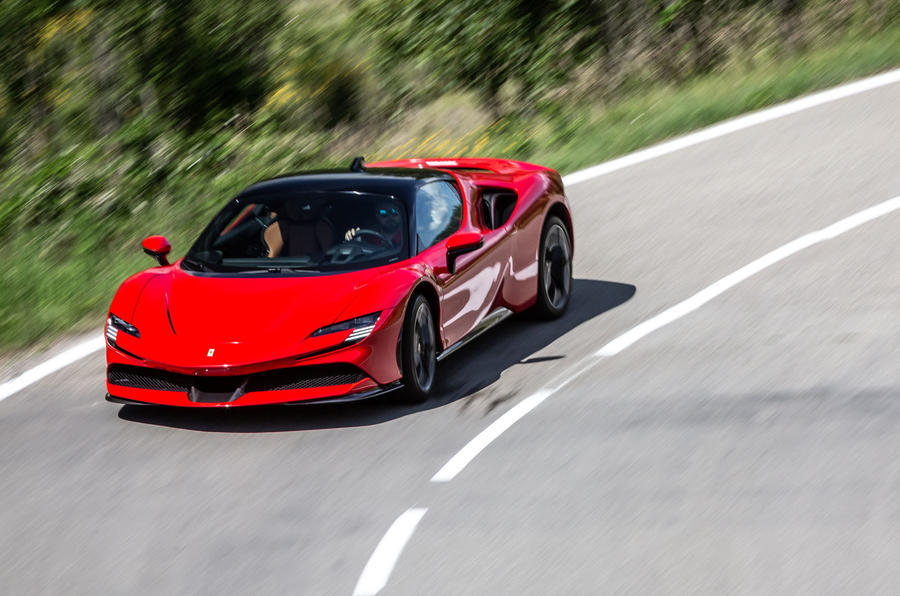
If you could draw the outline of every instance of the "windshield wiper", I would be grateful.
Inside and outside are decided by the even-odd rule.
[[[285,271],[293,272],[310,273],[318,272],[319,270],[299,267],[286,267],[278,265],[272,265],[268,264],[264,265],[245,266],[223,265],[214,267],[209,263],[193,256],[187,256],[183,259],[183,263],[193,270],[197,270],[205,272],[213,272],[237,274],[279,274]]]
[[[268,266],[264,268],[260,268],[260,271],[264,271],[268,273],[279,274],[285,271],[293,273],[313,273],[318,272],[318,270],[299,267]]]
[[[276,274],[284,272],[282,271],[295,272],[301,272],[308,273],[317,272],[317,270],[308,268],[290,266],[272,265],[256,266],[255,271],[271,273]]]

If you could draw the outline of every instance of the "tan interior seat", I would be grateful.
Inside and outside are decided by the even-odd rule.
[[[321,255],[334,244],[334,233],[333,226],[325,219],[319,218],[315,220],[299,222],[281,220],[277,220],[266,228],[263,234],[265,243],[268,247],[268,257],[288,256]]]

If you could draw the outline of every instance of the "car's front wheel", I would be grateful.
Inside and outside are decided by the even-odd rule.
[[[426,400],[434,383],[436,367],[437,339],[432,311],[427,299],[418,293],[411,301],[405,315],[401,341],[401,360],[404,389],[401,398],[405,402],[419,403]]]

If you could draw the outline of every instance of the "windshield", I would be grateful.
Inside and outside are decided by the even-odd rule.
[[[218,214],[189,251],[183,262],[184,268],[201,271],[240,272],[321,271],[348,270],[374,267],[407,258],[407,217],[403,204],[394,197],[353,192],[322,192],[297,195],[238,197]]]

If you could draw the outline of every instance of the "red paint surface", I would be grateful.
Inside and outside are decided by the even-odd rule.
[[[500,306],[519,312],[535,303],[537,288],[537,253],[541,230],[549,210],[559,203],[571,225],[568,206],[558,173],[540,166],[507,160],[438,158],[374,163],[368,167],[425,167],[426,162],[457,162],[449,171],[454,175],[462,191],[464,204],[460,231],[411,259],[374,269],[320,276],[263,277],[225,277],[202,275],[180,269],[180,262],[138,273],[121,284],[109,311],[139,328],[140,339],[118,332],[117,347],[107,346],[107,362],[149,367],[183,374],[208,376],[241,375],[294,366],[346,362],[360,368],[368,377],[359,383],[315,389],[247,393],[227,406],[291,402],[361,393],[401,379],[397,358],[397,343],[408,298],[422,284],[428,284],[438,296],[441,345],[445,348],[462,338],[490,312]],[[508,189],[519,195],[511,220],[496,230],[484,228],[476,207],[481,188]],[[338,348],[350,331],[314,337],[310,335],[322,326],[383,310],[374,331],[360,343]],[[221,407],[226,404],[192,403],[185,393],[136,389],[107,384],[110,395],[142,402],[191,407]],[[457,258],[456,273],[449,273],[446,256],[448,245],[469,243],[481,235],[482,246]],[[481,168],[488,172],[457,168]]]

